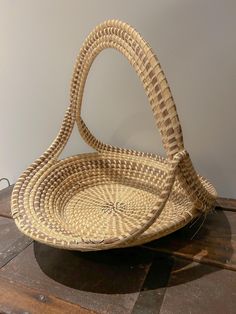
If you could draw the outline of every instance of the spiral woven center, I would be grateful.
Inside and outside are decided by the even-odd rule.
[[[126,205],[122,202],[108,202],[102,207],[102,211],[103,210],[107,212],[113,212],[122,211],[126,209]]]

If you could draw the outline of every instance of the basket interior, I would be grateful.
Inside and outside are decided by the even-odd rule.
[[[116,157],[114,158],[109,157],[104,154],[89,154],[87,155],[68,158],[58,162],[47,171],[47,176],[42,177],[38,182],[34,190],[36,202],[33,207],[38,218],[46,226],[50,227],[50,229],[65,235],[71,235],[91,239],[91,237],[97,238],[113,238],[132,229],[153,208],[162,185],[162,180],[165,175],[165,167],[159,169],[157,161],[155,168],[150,162],[142,163],[136,161],[135,158],[129,160]]]
[[[93,245],[128,234],[133,230],[140,226],[140,222],[144,220],[155,204],[163,186],[164,179],[168,172],[168,165],[165,159],[157,157],[153,158],[136,156],[125,157],[120,154],[110,154],[91,153],[71,157],[58,161],[42,170],[40,175],[30,184],[26,192],[30,197],[24,197],[24,211],[22,210],[18,226],[26,234],[36,239],[54,246],[86,250],[94,249]],[[161,236],[170,232],[184,225],[195,216],[194,207],[185,191],[176,178],[171,194],[161,214],[152,226],[144,232],[136,243],[141,243],[157,237],[157,232]]]

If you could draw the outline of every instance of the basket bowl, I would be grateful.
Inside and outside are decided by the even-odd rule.
[[[157,156],[130,156],[113,153],[90,153],[70,157],[47,165],[47,170],[43,169],[32,178],[25,191],[24,200],[24,206],[15,219],[20,230],[36,240],[57,247],[78,250],[92,250],[107,249],[107,244],[130,232],[139,225],[153,208],[161,191],[164,179],[168,171],[168,165],[165,159]],[[192,219],[199,214],[190,200],[184,189],[181,188],[180,182],[176,179],[170,196],[162,212],[153,225],[133,241],[122,243],[120,247],[132,246],[150,241],[163,236],[185,225]],[[204,179],[200,178],[204,186],[212,193],[214,189],[211,184]]]

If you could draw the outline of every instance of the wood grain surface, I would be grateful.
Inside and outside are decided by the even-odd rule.
[[[0,284],[0,313],[11,314],[35,314],[39,313],[46,314],[57,314],[61,313],[70,314],[92,314],[96,312],[87,310],[77,305],[69,303],[50,295],[44,295],[39,291],[35,289],[26,287],[22,285],[17,284],[9,280],[1,279]]]
[[[11,209],[10,204],[11,196],[14,185],[10,186],[10,187],[0,190],[0,216],[11,218]]]
[[[186,227],[166,237],[145,245],[144,247],[159,252],[166,253],[196,261],[209,264],[228,269],[236,270],[236,213],[232,211],[225,211],[222,210],[218,211],[213,211],[207,215],[206,219],[203,217],[195,223],[187,225]]]
[[[162,314],[206,314],[235,314],[235,299],[236,277],[236,273],[225,269],[221,269],[213,266],[192,262],[190,263],[185,260],[177,258],[173,267],[160,312]]]

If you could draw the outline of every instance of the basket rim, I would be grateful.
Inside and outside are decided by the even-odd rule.
[[[34,223],[34,218],[25,214],[25,217],[22,213],[17,217],[15,217],[15,221],[17,226],[21,232],[37,241],[54,247],[75,250],[83,250],[88,251],[93,250],[110,249],[109,245],[99,245],[99,243],[86,243],[82,241],[75,243],[67,243],[66,240],[61,240],[59,241],[57,237],[50,236],[50,232],[43,235],[45,236],[37,237],[31,232],[26,227],[31,227]],[[175,231],[189,222],[195,217],[196,217],[202,213],[198,212],[192,203],[192,208],[186,208],[180,215],[178,224],[171,226],[171,221],[164,231],[160,234],[153,232],[149,234],[142,234],[132,242],[119,246],[118,247],[134,246],[139,244],[148,242],[166,235]],[[95,161],[97,156],[108,155],[95,152],[90,152],[67,157],[59,161],[55,161],[54,167],[56,167],[58,163],[62,163],[75,157],[76,157],[77,161],[79,162],[85,158],[91,158]],[[210,187],[210,189],[215,189],[208,180],[200,176],[199,175],[200,180],[206,187]],[[29,221],[28,226],[25,225],[25,218]],[[165,158],[161,157],[159,158],[165,163]],[[113,155],[117,154],[119,158],[121,154],[112,153]],[[159,157],[158,155],[155,155],[155,159]],[[46,240],[51,237],[53,240]],[[41,234],[42,230],[38,229]],[[147,156],[142,158],[147,159]],[[154,161],[150,159],[151,163]],[[24,225],[21,225],[23,221]],[[55,239],[55,243],[53,242]],[[165,211],[165,209],[162,210]]]

